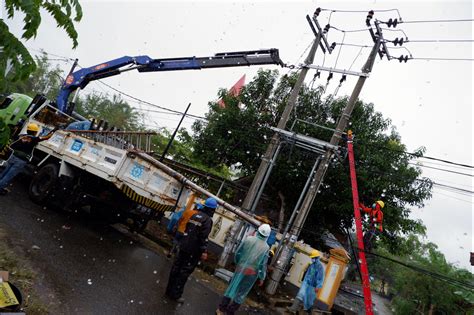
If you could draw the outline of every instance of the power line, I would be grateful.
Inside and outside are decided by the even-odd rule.
[[[345,13],[366,13],[370,10],[339,10],[335,9],[321,8],[321,11],[327,11]],[[371,11],[378,12],[385,12],[394,11],[399,12],[399,10],[395,8],[393,9],[383,9],[373,10]]]
[[[456,194],[468,197],[472,197],[472,193],[466,192],[463,191],[463,190],[456,187],[452,187],[439,186],[441,185],[437,183],[433,183],[433,187],[436,188],[438,188],[445,191],[446,192],[456,193]]]
[[[343,46],[359,47],[364,48],[368,48],[373,46],[366,45],[363,45],[350,43],[346,43],[340,42],[342,43],[336,43],[336,45]]]
[[[421,161],[421,163],[425,164],[429,164],[441,166],[452,167],[450,168],[461,169],[463,170],[467,167],[465,166],[452,165],[450,164],[451,165],[446,165],[441,163],[437,163],[429,161]]]
[[[442,39],[438,40],[432,39],[418,39],[414,40],[408,40],[404,41],[404,45],[406,43],[412,43],[416,42],[421,43],[451,43],[470,42],[474,42],[474,40],[470,39]]]
[[[434,61],[474,61],[474,59],[472,58],[440,58],[422,57],[415,57],[411,58],[408,58],[408,60],[417,60]],[[397,60],[397,58],[392,58],[392,60]]]
[[[472,188],[473,186],[473,184],[464,184],[455,182],[442,179],[437,178],[433,179],[437,182],[442,182],[450,184],[454,184],[466,187]]]
[[[113,90],[122,95],[123,95],[147,105],[151,106],[164,110],[177,114],[183,115],[185,113],[171,109],[154,104],[144,100],[140,99],[122,91],[115,88],[110,85],[105,83],[100,80],[97,80],[97,81]],[[196,119],[204,120],[208,120],[204,117],[203,117],[191,114],[186,114],[186,116],[192,117]]]
[[[438,170],[451,173],[457,174],[465,176],[474,177],[474,175],[470,174],[463,173],[445,169],[429,166],[424,165],[420,164],[412,163],[408,163],[415,166],[417,166],[432,169]]]
[[[331,28],[341,32],[346,33],[361,32],[365,32],[370,30],[370,28],[359,29],[347,30],[342,29],[332,26],[329,27]]]
[[[398,150],[371,143],[364,141],[360,141],[360,139],[356,139],[354,142],[362,143],[363,144],[374,147],[377,147],[384,150],[389,150],[393,152],[403,153],[420,159],[421,158],[433,160],[438,161],[445,163],[474,169],[474,166],[460,163],[442,159],[428,156],[420,156],[420,154],[408,152],[403,150]]]
[[[389,257],[360,249],[360,248],[356,247],[357,250],[362,251],[367,254],[388,260],[392,262],[403,266],[410,269],[418,272],[446,282],[454,286],[461,287],[465,289],[474,290],[474,285],[454,278],[448,277],[444,275],[425,269],[421,267],[409,264]]]
[[[461,22],[470,22],[474,21],[474,19],[447,19],[445,20],[421,20],[403,21],[398,21],[399,24],[404,23],[404,24],[417,23],[442,23]],[[382,22],[386,24],[388,23],[386,22]]]
[[[425,269],[421,267],[403,262],[386,256],[363,250],[354,244],[352,247],[357,250],[365,253],[371,255],[385,259],[397,264],[401,265],[405,267],[432,277],[446,282],[454,286],[465,288],[472,290],[474,290],[474,285],[454,278],[448,277],[444,275]],[[321,235],[312,230],[307,229],[302,227],[302,230],[321,238]]]
[[[449,164],[463,167],[470,168],[474,169],[474,166],[460,163],[454,162],[451,161],[438,158],[436,158],[428,156],[418,156],[418,158],[422,158],[432,160],[438,161]],[[415,155],[417,154],[405,152],[408,154],[416,156]]]
[[[433,181],[433,184],[438,186],[454,190],[461,192],[470,194],[474,194],[474,191],[466,189],[453,186],[445,184],[443,184],[436,182]]]
[[[349,72],[351,70],[356,61],[360,56],[362,52],[363,49],[368,47],[360,47],[360,49],[353,61],[349,68]]]
[[[331,11],[330,15],[331,17],[332,13],[368,13],[369,11],[370,10],[341,10],[329,9],[325,9],[321,8],[321,11]],[[395,11],[397,14],[400,20],[402,20],[400,13],[398,9],[394,8],[395,9],[386,9],[372,10],[370,11],[376,12],[390,12]]]
[[[63,60],[72,61],[73,61],[74,63],[75,59],[68,57],[55,54],[47,52],[41,49],[40,50],[29,47],[26,47],[29,49],[37,52],[42,53],[55,57],[63,59]]]
[[[463,199],[459,198],[449,195],[442,193],[438,191],[436,191],[436,193],[444,196],[450,198],[465,202],[467,203],[474,204],[474,203],[468,200]]]
[[[421,182],[426,182],[427,180],[434,185],[440,186],[440,188],[444,188],[445,190],[449,189],[449,191],[455,192],[461,194],[466,195],[466,193],[473,194],[474,192],[469,190],[449,185],[439,183],[428,177],[424,177],[423,179],[415,178],[414,181]],[[387,172],[379,171],[378,169],[374,170],[372,165],[369,165],[360,161],[357,161],[358,164],[362,164],[363,165],[370,170],[370,172],[383,176],[390,175],[391,178],[396,178],[403,179],[403,177]],[[410,163],[407,164],[409,164],[418,166],[418,165]]]
[[[404,39],[403,44],[410,43],[461,43],[465,42],[466,43],[470,43],[474,42],[474,40],[470,39],[442,39],[438,40],[432,39],[416,39],[414,40],[405,40]],[[361,47],[371,47],[373,46],[350,43],[336,42],[336,45],[344,46]],[[384,42],[389,43],[393,43],[396,41],[392,40],[387,40]],[[404,48],[402,47],[390,47],[391,49],[396,48]]]

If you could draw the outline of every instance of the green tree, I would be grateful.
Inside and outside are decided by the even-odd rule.
[[[142,115],[132,107],[118,95],[115,94],[110,97],[108,94],[104,95],[96,93],[91,93],[82,98],[77,101],[75,110],[80,114],[87,118],[89,117],[99,119],[103,119],[109,123],[109,127],[114,126],[121,129],[130,131],[143,129]]]
[[[197,121],[193,127],[195,134],[195,158],[210,167],[217,167],[238,165],[241,175],[250,175],[255,172],[271,138],[272,132],[268,127],[276,125],[287,102],[292,87],[296,81],[296,74],[283,75],[278,82],[278,71],[259,71],[256,77],[243,89],[238,97],[232,97],[223,90],[218,94],[224,98],[226,106],[221,109],[216,102],[209,102],[209,112],[205,115],[209,122],[205,125]],[[431,196],[431,182],[420,177],[421,170],[409,164],[410,156],[404,153],[405,147],[390,120],[383,117],[381,113],[376,112],[373,105],[358,101],[351,117],[351,127],[356,135],[355,152],[361,201],[370,204],[375,200],[381,198],[386,202],[383,240],[395,248],[400,234],[410,232],[423,232],[424,228],[421,222],[409,219],[410,206],[423,206],[423,202]],[[316,243],[314,232],[319,233],[324,229],[339,231],[352,227],[353,217],[352,198],[347,161],[341,159],[330,164],[323,184],[309,215],[305,227],[312,226],[303,230],[303,238],[311,243]],[[287,207],[284,215],[288,218],[301,192],[315,158],[315,154],[295,148],[289,142],[284,147],[274,168],[265,192],[278,201],[276,209]],[[321,98],[322,87],[313,89],[304,85],[298,98],[296,109],[287,126],[292,126],[297,116],[314,124],[295,123],[293,130],[328,142],[333,131],[317,127],[313,124],[334,128],[337,121],[347,101],[345,97],[331,101],[331,97]],[[422,156],[423,148],[416,152]],[[275,219],[279,215],[275,213],[271,216]]]
[[[405,239],[401,240],[400,252],[396,255],[391,254],[389,249],[383,245],[375,251],[379,256],[370,256],[370,270],[372,275],[379,279],[385,279],[388,285],[390,295],[394,297],[392,303],[396,314],[471,314],[474,310],[474,295],[472,291],[461,286],[438,279],[422,270],[438,274],[473,285],[474,277],[470,272],[464,269],[460,269],[447,262],[444,256],[432,242],[425,243],[420,240],[418,235],[411,234]],[[408,268],[403,265],[388,260],[382,257],[394,259],[414,268]]]
[[[55,100],[63,81],[64,74],[58,65],[51,64],[46,54],[44,53],[36,57],[36,68],[27,79],[9,82],[5,85],[5,91],[8,93],[16,93],[25,94],[32,97],[39,93],[43,93],[49,100]]]
[[[38,0],[32,1],[10,0],[5,0],[4,4],[7,15],[7,19],[11,19],[17,14],[23,14],[24,27],[21,38],[27,40],[36,37],[38,29],[41,23],[41,11],[44,10],[53,17],[59,27],[64,29],[73,42],[73,49],[78,45],[77,39],[78,35],[75,29],[74,23],[80,21],[82,17],[82,9],[78,0]],[[37,68],[34,59],[20,40],[10,32],[6,22],[0,18],[0,37],[1,41],[0,52],[0,92],[5,89],[6,82],[11,81],[24,80]],[[7,69],[11,71],[6,75]]]

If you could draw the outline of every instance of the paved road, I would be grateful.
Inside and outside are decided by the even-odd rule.
[[[185,289],[184,297],[187,301],[181,306],[162,298],[165,288],[171,263],[162,255],[149,250],[110,227],[91,223],[89,219],[70,215],[33,204],[26,196],[26,186],[16,182],[15,188],[10,195],[0,197],[0,228],[6,230],[11,241],[25,252],[34,269],[42,274],[43,287],[51,288],[58,300],[52,311],[67,314],[213,314],[219,302],[219,295],[194,278],[190,278]],[[62,228],[63,224],[69,224],[72,228],[68,230]],[[251,311],[244,311],[240,314],[246,314]],[[31,249],[36,245],[40,249]]]

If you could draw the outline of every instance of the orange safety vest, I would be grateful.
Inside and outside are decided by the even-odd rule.
[[[184,234],[186,229],[186,226],[191,217],[195,214],[199,212],[196,210],[188,209],[190,210],[185,210],[182,215],[178,222],[178,225],[177,232]]]
[[[383,213],[381,209],[379,204],[377,202],[375,208],[369,207],[367,207],[361,203],[360,202],[360,206],[362,210],[370,216],[370,221],[371,227],[378,228],[382,233],[383,229],[382,223],[383,221]]]

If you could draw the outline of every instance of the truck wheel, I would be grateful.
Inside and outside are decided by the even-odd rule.
[[[34,175],[30,184],[29,191],[29,196],[32,201],[39,204],[43,204],[48,198],[52,193],[55,187],[56,182],[58,179],[59,166],[55,164],[48,164],[40,169],[38,173]]]

